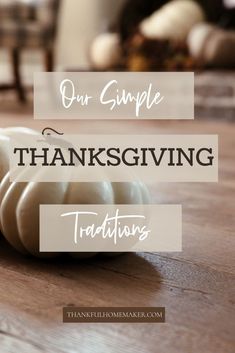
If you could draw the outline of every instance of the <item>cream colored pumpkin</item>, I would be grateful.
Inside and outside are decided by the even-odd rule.
[[[91,46],[90,52],[90,56],[91,62],[95,69],[101,70],[105,70],[116,66],[120,63],[121,55],[121,50],[120,39],[117,33],[104,33],[96,37]]]
[[[2,135],[0,130],[0,182],[9,169],[8,154],[8,139],[6,136]]]
[[[230,31],[224,30],[216,26],[206,23],[202,23],[193,27],[189,34],[187,42],[191,55],[204,65],[215,67],[229,68],[229,67],[233,68],[235,61],[235,31]]]
[[[39,133],[34,130],[28,128],[18,127],[12,127],[10,128],[0,129],[0,183],[3,178],[5,174],[9,171],[9,159],[8,154],[9,138],[15,134],[17,133],[21,133],[34,135],[38,135]]]
[[[9,142],[10,137],[17,133],[22,133],[26,134],[35,135],[40,134],[34,130],[28,128],[20,127],[9,127],[11,128],[0,129],[0,183],[6,174],[9,170],[9,158],[8,154]],[[2,200],[2,196],[0,193],[0,205]],[[3,188],[7,188],[7,183],[5,183]],[[2,229],[1,226],[1,216],[0,219],[0,230]]]
[[[196,1],[192,0],[174,0],[167,3],[149,17],[143,20],[140,24],[140,31],[145,37],[153,39],[158,39],[179,40],[185,41],[190,31],[195,25],[204,21],[205,17],[204,13],[200,5]]]
[[[8,171],[2,179],[0,186],[0,213],[1,229],[3,234],[10,244],[17,250],[25,254],[29,253],[35,256],[43,256],[50,257],[58,254],[43,254],[39,252],[39,205],[42,204],[145,204],[149,203],[149,194],[145,186],[141,182],[123,183],[113,183],[108,181],[93,183],[85,183],[81,182],[69,183],[41,183],[38,181],[39,177],[37,173],[32,181],[28,183],[16,182],[10,183]],[[2,174],[6,171],[8,163],[6,154],[7,150],[3,137],[4,142],[0,146],[0,152],[4,157],[5,163],[1,170]],[[14,129],[3,131],[5,136],[9,136],[20,130]],[[94,253],[83,253],[71,255],[81,257],[93,256]],[[30,133],[30,130],[20,132]]]

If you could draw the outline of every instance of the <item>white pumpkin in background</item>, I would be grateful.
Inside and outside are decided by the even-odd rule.
[[[187,41],[189,49],[191,55],[204,65],[209,66],[227,68],[233,68],[235,61],[235,31],[230,31],[224,30],[216,26],[206,23],[201,23],[194,27],[190,32]]]
[[[31,254],[35,256],[52,257],[59,254],[43,253],[39,253],[39,206],[43,204],[148,204],[150,201],[148,190],[142,182],[114,183],[107,181],[93,183],[73,182],[39,183],[39,174],[35,174],[32,182],[10,182],[9,177],[9,172],[7,172],[0,182],[0,217],[1,231],[9,243],[18,251],[25,254]],[[6,162],[1,169],[1,176],[8,168],[8,153],[5,143],[7,139],[2,138],[3,143],[0,146],[0,154]],[[1,135],[10,136],[17,132],[38,134],[29,130],[16,129],[18,128],[1,131]],[[76,253],[76,257],[86,257],[95,255],[95,253]]]
[[[90,50],[90,56],[91,62],[94,68],[98,70],[106,70],[114,67],[120,63],[121,53],[121,48],[119,35],[116,33],[104,33],[97,36],[92,43]]]
[[[155,12],[149,17],[143,20],[140,24],[140,31],[146,38],[155,39],[159,39],[178,40],[183,41],[187,38],[188,34],[193,27],[197,24],[205,20],[205,15],[203,10],[199,4],[195,1],[191,0],[173,0],[168,3]]]

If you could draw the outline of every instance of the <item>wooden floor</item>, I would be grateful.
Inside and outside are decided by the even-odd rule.
[[[62,259],[54,261],[43,261],[22,257],[9,248],[2,239],[0,243],[0,352],[25,353],[59,352],[114,353],[150,352],[169,353],[235,353],[235,258],[234,254],[235,240],[235,126],[227,123],[195,122],[140,122],[135,124],[135,129],[132,122],[118,123],[92,123],[76,122],[77,132],[107,132],[111,129],[123,133],[218,133],[220,141],[220,183],[168,184],[151,185],[151,190],[156,203],[181,203],[183,207],[183,253],[144,254],[127,254],[114,259],[99,259],[83,262]],[[166,306],[166,324],[62,324],[62,307],[71,304],[78,306]],[[58,127],[58,123],[42,122],[36,123],[30,118],[23,117],[19,120],[4,117],[1,121],[1,127],[10,125],[47,126]],[[68,128],[65,123],[61,123],[59,128],[65,132]]]

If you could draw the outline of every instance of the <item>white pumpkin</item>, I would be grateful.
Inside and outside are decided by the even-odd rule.
[[[36,174],[32,182],[10,182],[9,177],[9,172],[7,172],[0,182],[0,217],[1,231],[9,243],[17,250],[25,254],[29,253],[35,256],[51,257],[58,254],[39,253],[39,206],[42,204],[146,204],[150,201],[148,192],[144,184],[140,182],[124,183],[113,183],[108,181],[93,183],[76,182],[74,183],[63,182],[51,183],[39,183],[39,175]],[[6,141],[3,137],[3,142],[0,146],[0,156],[3,156],[5,163],[1,169],[1,176],[8,168]],[[20,131],[16,129],[7,130],[2,132],[6,137]],[[82,257],[94,256],[94,253],[83,253],[75,255]],[[31,133],[29,129],[20,132]]]
[[[198,60],[204,65],[215,67],[232,68],[234,67],[235,59],[235,31],[230,31],[224,30],[216,26],[206,23],[202,23],[194,27],[190,32],[187,40],[189,49],[192,56]]]
[[[0,183],[6,174],[9,170],[9,154],[8,150],[9,146],[9,141],[10,137],[17,133],[22,133],[26,134],[35,135],[40,134],[34,130],[28,128],[20,127],[9,127],[11,128],[0,129]],[[1,216],[0,219],[0,230],[2,229],[1,226]],[[1,203],[1,194],[0,196],[0,205]],[[5,186],[6,188],[6,183]]]
[[[8,148],[9,144],[9,137],[13,136],[14,134],[18,132],[18,133],[33,134],[33,135],[38,134],[36,131],[27,128],[19,127],[11,127],[13,128],[0,129],[0,181],[1,181],[5,174],[8,172],[9,168]]]
[[[153,39],[184,40],[187,38],[189,32],[193,26],[205,20],[205,15],[202,9],[198,3],[192,0],[175,0],[168,3],[155,12],[149,17],[143,20],[140,25],[140,31],[145,37]]]
[[[7,152],[8,146],[8,139],[6,136],[2,135],[0,130],[0,180],[2,180],[2,179],[9,169],[8,154],[8,150]]]
[[[121,53],[121,48],[119,35],[116,33],[103,33],[96,37],[93,42],[90,49],[90,58],[93,65],[95,69],[100,70],[106,70],[112,68],[120,63]]]

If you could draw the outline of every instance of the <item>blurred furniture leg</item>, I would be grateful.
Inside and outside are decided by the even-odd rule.
[[[50,72],[52,72],[54,69],[54,52],[52,48],[45,50],[45,71]]]
[[[19,101],[23,103],[26,102],[26,97],[24,89],[22,82],[21,74],[20,69],[20,50],[18,49],[13,49],[11,53],[12,59],[12,64],[14,80],[14,85],[17,91],[17,93]]]

